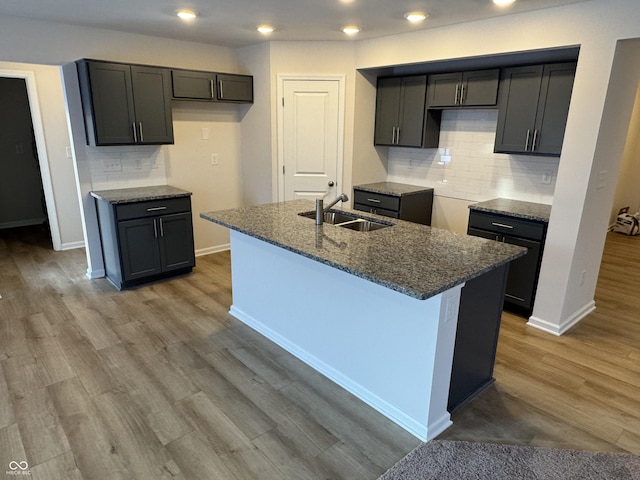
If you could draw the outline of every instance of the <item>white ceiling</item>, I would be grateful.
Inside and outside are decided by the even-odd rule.
[[[295,41],[312,40],[345,40],[341,28],[348,24],[357,24],[362,30],[355,38],[362,39],[392,35],[418,29],[425,29],[493,17],[575,3],[586,0],[517,0],[515,4],[505,8],[496,7],[490,0],[99,0],[0,0],[0,16],[15,16],[143,34],[234,47],[243,46],[269,40]],[[403,17],[404,13],[416,10],[427,11],[431,16],[420,26],[412,26]],[[178,19],[174,13],[181,8],[189,8],[199,12],[200,18],[188,24]],[[277,30],[266,38],[256,31],[257,26],[265,23],[274,25]]]

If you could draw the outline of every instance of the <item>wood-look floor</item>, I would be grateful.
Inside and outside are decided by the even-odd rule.
[[[231,303],[229,254],[223,253],[198,258],[194,274],[120,293],[105,280],[87,280],[84,250],[54,252],[37,227],[0,232],[0,475],[12,461],[27,461],[33,479],[297,479],[375,479],[420,442],[337,386],[226,314]],[[454,425],[441,438],[640,453],[640,239],[610,234],[596,299],[598,309],[569,333],[559,338],[525,327],[525,319],[504,314],[493,386],[454,415]]]

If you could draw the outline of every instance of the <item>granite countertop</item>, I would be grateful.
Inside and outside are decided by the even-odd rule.
[[[474,210],[504,215],[512,217],[548,223],[551,210],[551,205],[528,202],[502,198],[495,199],[470,205],[469,208]]]
[[[153,186],[119,189],[95,191],[90,192],[93,197],[99,199],[104,200],[112,204],[122,204],[158,200],[169,198],[182,197],[191,196],[191,192],[167,185]]]
[[[353,186],[353,188],[375,193],[397,196],[405,196],[431,190],[433,188],[405,184],[392,182],[379,182],[377,183],[373,183]]]
[[[455,233],[418,224],[346,209],[364,218],[372,218],[396,225],[371,232],[360,232],[329,224],[316,226],[313,218],[300,217],[297,213],[313,211],[316,205],[308,200],[290,201],[231,210],[200,213],[202,218],[256,238],[415,298],[424,300],[480,275],[525,254],[526,249],[512,245]]]

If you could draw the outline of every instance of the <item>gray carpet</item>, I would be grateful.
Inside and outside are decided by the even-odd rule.
[[[629,454],[611,454],[583,451],[559,450],[526,446],[521,446],[434,440],[428,443],[420,445],[379,478],[379,480],[547,480],[640,480],[640,457]]]

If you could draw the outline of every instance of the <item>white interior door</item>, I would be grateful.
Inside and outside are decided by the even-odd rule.
[[[282,102],[280,106],[281,113],[280,132],[280,162],[282,180],[279,184],[279,200],[289,200],[303,198],[313,199],[324,196],[328,192],[334,193],[341,188],[342,173],[343,129],[343,78],[302,79],[282,78],[281,84]]]

